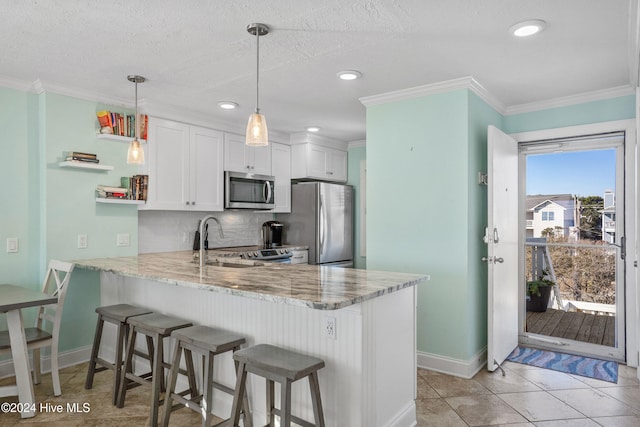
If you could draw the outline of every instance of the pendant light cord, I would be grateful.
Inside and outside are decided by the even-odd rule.
[[[136,78],[135,85],[135,108],[134,125],[135,127],[134,132],[135,140],[138,140],[139,136],[139,132],[138,113],[138,88],[137,90],[138,83]]]
[[[256,42],[257,46],[256,65],[256,113],[259,113],[259,37],[260,29],[258,26],[256,29],[256,36],[257,40]]]

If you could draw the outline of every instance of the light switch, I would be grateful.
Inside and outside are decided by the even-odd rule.
[[[86,234],[78,234],[77,239],[77,248],[80,249],[86,249],[88,246],[88,239]]]
[[[117,246],[129,246],[130,244],[130,235],[127,233],[123,233],[121,234],[117,234]]]
[[[6,241],[7,249],[7,253],[17,253],[18,251],[18,238],[14,237],[12,238],[7,238]]]

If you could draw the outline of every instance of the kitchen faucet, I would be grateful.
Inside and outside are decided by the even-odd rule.
[[[220,238],[224,240],[224,236],[223,232],[222,227],[218,219],[212,215],[207,215],[200,221],[199,234],[200,234],[199,251],[199,257],[200,267],[203,267],[205,264],[205,256],[204,241],[205,235],[204,231],[206,224],[208,220],[213,219],[217,223],[219,231]]]

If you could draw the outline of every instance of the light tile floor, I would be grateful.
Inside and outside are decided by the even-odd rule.
[[[636,376],[636,369],[621,365],[619,369],[619,380],[616,384],[505,361],[504,368],[507,375],[503,376],[499,370],[492,373],[482,370],[471,381],[422,369],[418,369],[418,397],[417,402],[418,426],[456,427],[475,426],[498,426],[581,427],[598,426],[613,427],[640,426],[640,383]]]
[[[454,427],[461,426],[494,426],[585,427],[596,426],[613,427],[640,426],[640,383],[636,377],[636,370],[620,365],[618,385],[529,366],[506,362],[504,366],[506,373],[481,371],[471,381],[422,369],[417,370],[418,396],[417,402],[418,426]],[[149,390],[141,387],[129,390],[124,408],[118,409],[111,405],[111,372],[97,373],[92,391],[84,389],[87,363],[61,370],[63,397],[53,397],[50,375],[44,374],[42,384],[34,387],[38,404],[65,405],[62,413],[40,413],[32,419],[20,419],[17,414],[0,413],[0,426],[49,426],[53,427],[82,426],[148,426]],[[187,409],[181,409],[172,413],[170,426],[199,425],[199,415]],[[73,413],[66,410],[67,403],[89,404],[90,411],[85,413]],[[0,398],[0,402],[17,402],[17,397]],[[14,383],[13,377],[0,381],[0,385]]]

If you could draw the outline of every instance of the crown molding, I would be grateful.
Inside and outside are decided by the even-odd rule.
[[[470,76],[460,78],[401,90],[359,98],[360,102],[367,107],[377,105],[404,100],[412,99],[435,94],[449,92],[455,90],[468,89],[477,95],[498,112],[504,114],[505,108],[504,104],[491,94],[476,80]]]
[[[343,150],[347,148],[347,143],[343,141],[307,132],[300,132],[296,133],[292,133],[290,136],[290,145],[295,145],[307,143],[312,143],[318,145],[327,147],[332,148],[342,149]]]
[[[145,107],[144,111],[148,115],[169,120],[187,123],[188,124],[200,126],[240,135],[244,135],[246,131],[244,124],[238,124],[237,122],[215,119],[204,113],[179,107],[171,106],[150,102]],[[271,141],[290,145],[290,134],[270,129],[268,130],[270,142]]]
[[[36,92],[34,88],[35,82],[26,81],[12,78],[5,76],[0,76],[0,86],[4,87],[18,90],[26,92]]]
[[[0,76],[0,86],[37,94],[48,93],[53,93],[92,102],[96,102],[112,106],[133,109],[135,105],[134,100],[108,96],[95,92],[83,91],[43,81],[39,79],[32,82]],[[246,130],[244,126],[229,121],[213,120],[205,114],[191,110],[157,103],[147,99],[138,99],[138,107],[141,112],[154,116],[201,126],[232,133],[244,134]],[[288,133],[273,130],[269,130],[269,139],[275,142],[289,144],[290,137]]]
[[[84,100],[86,101],[95,102],[131,109],[135,108],[135,104],[132,99],[109,96],[96,92],[86,91],[68,87],[49,82],[42,81],[38,78],[33,84],[34,92],[38,94],[45,93],[52,93]],[[138,99],[138,106],[143,105],[147,101]]]
[[[629,31],[628,38],[630,42],[628,49],[628,63],[630,83],[633,88],[640,86],[640,63],[639,65],[640,57],[640,9],[638,6],[638,2],[633,0],[629,2]]]
[[[351,141],[347,143],[347,147],[350,148],[348,149],[361,147],[366,147],[366,140],[358,140],[356,141]]]
[[[568,106],[595,101],[630,95],[635,93],[631,86],[621,86],[612,88],[588,92],[536,102],[514,105],[506,108],[505,115],[512,115]]]
[[[360,98],[360,102],[366,107],[415,98],[462,89],[469,89],[499,113],[505,116],[561,107],[635,94],[633,86],[628,85],[605,89],[529,103],[514,105],[506,107],[500,100],[488,91],[473,77],[465,77],[457,79],[426,85]]]

